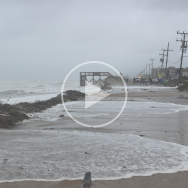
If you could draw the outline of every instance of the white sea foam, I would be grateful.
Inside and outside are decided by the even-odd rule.
[[[89,170],[92,174],[93,180],[98,179],[113,179],[126,178],[138,175],[142,176],[151,175],[155,173],[170,173],[179,171],[188,170],[188,147],[176,144],[142,138],[137,136],[120,134],[109,134],[99,133],[56,131],[10,131],[0,130],[0,182],[9,181],[18,181],[26,179],[28,180],[43,181],[51,180],[54,181],[67,179],[69,180],[82,179],[85,172]],[[16,83],[11,82],[7,84],[4,82],[0,82],[0,100],[8,103],[23,102],[33,102],[37,100],[45,100],[60,93],[61,83],[22,82]],[[165,103],[128,101],[125,109],[123,115],[131,117],[143,115],[148,116],[157,114],[172,113],[188,110],[188,107],[184,105],[178,105],[170,103]],[[118,101],[101,101],[89,108],[86,114],[83,109],[85,103],[83,101],[79,102],[67,102],[66,104],[73,115],[77,117],[91,118],[98,116],[96,119],[107,117],[111,118],[121,107],[122,102]],[[28,114],[32,116],[31,120],[42,120],[53,121],[57,120],[62,113],[65,115],[61,103],[40,113]],[[74,89],[82,91],[83,88],[68,82],[67,89]],[[127,87],[133,91],[140,91],[142,87]],[[157,90],[158,88],[153,87],[148,89]],[[175,88],[165,88],[170,89],[175,90]]]
[[[46,100],[58,95],[59,93],[60,95],[60,90],[61,84],[57,85],[52,84],[54,83],[48,82],[39,82],[35,81],[31,82],[27,81],[0,81],[0,101],[4,103],[15,104],[13,103],[26,102],[34,102],[37,100]]]
[[[177,87],[166,87],[154,85],[150,86],[148,85],[149,86],[142,85],[138,86],[140,85],[127,85],[128,92],[167,92],[171,91],[173,92],[177,91]],[[113,86],[113,89],[109,91],[112,93],[124,93],[125,91],[124,92],[124,87],[122,86]]]
[[[36,179],[40,180],[43,179],[49,180],[82,178],[84,173],[91,170],[93,179],[113,179],[126,178],[138,175],[142,176],[151,175],[157,173],[170,173],[188,170],[188,147],[172,143],[148,139],[133,135],[119,134],[110,134],[72,131],[74,132],[62,131],[1,131],[0,142],[1,142],[0,153],[0,177],[1,183],[8,180],[15,181],[13,180]]]
[[[34,102],[37,100],[46,100],[56,96],[61,93],[61,89],[63,82],[59,82],[29,81],[0,81],[0,101],[4,103],[15,104],[13,103],[26,102]],[[163,92],[171,90],[175,92],[176,88],[169,87],[149,86],[132,86],[128,85],[127,87],[129,90],[129,92],[136,92],[143,91],[140,89],[147,89],[149,91],[158,91]],[[65,85],[65,90],[77,90],[83,92],[84,92],[85,87],[81,87],[79,86],[79,82],[73,81],[67,81]],[[119,93],[124,92],[124,87],[122,86],[114,86],[114,89],[108,91],[111,93]]]
[[[75,101],[73,102],[67,102],[66,104],[67,108],[72,115],[79,120],[83,118],[84,116],[85,120],[87,120],[86,118],[98,117],[97,120],[104,117],[111,119],[119,112],[122,106],[122,101],[101,101],[87,109],[87,111],[85,110],[84,105],[84,101]],[[131,117],[132,116],[136,117],[141,116],[148,116],[152,115],[165,114],[176,113],[182,111],[186,111],[188,110],[188,106],[186,105],[175,104],[171,103],[149,102],[128,101],[126,107],[123,112],[122,115]],[[35,120],[40,120],[42,119],[48,121],[54,121],[58,119],[61,114],[62,114],[66,115],[61,104],[58,105],[39,113],[35,113],[27,114],[32,117],[30,121]]]
[[[0,81],[0,101],[4,103],[15,104],[13,103],[26,102],[34,102],[37,100],[46,100],[56,96],[61,93],[61,87],[63,82],[58,82],[30,81]],[[72,81],[66,83],[66,87],[65,90],[71,90],[69,89],[76,90],[83,90],[83,87],[79,87],[79,83]]]

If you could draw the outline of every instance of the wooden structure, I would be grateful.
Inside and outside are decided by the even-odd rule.
[[[87,81],[95,85],[101,86],[104,85],[104,80],[100,78],[102,77],[113,76],[108,72],[80,72],[80,86],[85,86],[85,82]]]
[[[91,184],[91,172],[87,172],[85,175],[83,182],[83,187],[86,188],[90,188]]]

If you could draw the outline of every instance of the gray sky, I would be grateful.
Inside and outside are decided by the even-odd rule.
[[[125,75],[127,74],[131,77],[135,76],[142,70],[145,65],[150,63],[149,58],[155,58],[154,67],[160,66],[159,57],[162,48],[167,48],[167,43],[170,42],[170,48],[175,50],[169,53],[169,61],[176,63],[180,58],[181,53],[179,49],[180,43],[176,42],[177,35],[176,34],[177,30],[184,31],[188,30],[188,13],[187,9],[188,5],[188,0],[136,0],[129,1],[123,0],[69,0],[65,1],[61,0],[11,0],[0,0],[0,79],[7,80],[19,79],[26,80],[63,80],[67,73],[75,66],[83,62],[95,60],[106,62],[113,66]],[[183,67],[188,67],[188,58],[184,58]],[[169,65],[173,66],[175,65],[169,62]],[[179,63],[174,66],[180,67]]]

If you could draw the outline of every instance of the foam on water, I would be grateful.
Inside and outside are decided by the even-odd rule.
[[[1,144],[0,149],[0,178],[1,182],[9,180],[38,179],[54,180],[67,178],[72,179],[76,178],[81,179],[86,171],[91,171],[93,179],[113,179],[126,178],[139,175],[142,176],[151,175],[157,173],[170,173],[188,170],[188,147],[172,143],[148,139],[133,135],[84,132],[72,131],[74,132],[62,131],[0,131],[0,140]]]
[[[4,103],[12,104],[22,102],[34,102],[37,100],[46,100],[56,96],[61,93],[61,87],[63,82],[58,82],[30,81],[0,81],[0,101]],[[72,81],[66,83],[66,90],[71,90],[69,89],[76,90],[83,90],[83,88],[79,86],[79,83]]]
[[[0,84],[0,101],[4,103],[15,104],[13,103],[26,102],[34,102],[37,100],[46,100],[56,96],[61,93],[61,89],[63,82],[57,82],[37,81],[2,81],[1,79]],[[171,90],[175,92],[176,88],[170,87],[150,86],[132,86],[128,85],[129,92],[138,92],[142,90],[140,89],[146,89],[149,91],[158,91],[163,92]],[[81,87],[79,86],[79,82],[73,81],[67,81],[65,85],[65,90],[78,90],[82,92],[84,92],[85,87]],[[124,87],[122,86],[113,86],[113,89],[108,91],[111,93],[119,93],[124,92]]]
[[[66,105],[71,114],[78,119],[95,117],[109,117],[110,119],[118,113],[122,106],[122,101],[101,101],[87,109],[87,111],[85,110],[84,105],[84,101],[75,101],[73,102],[67,102]],[[170,103],[150,102],[149,102],[128,101],[126,107],[123,112],[122,115],[127,116],[132,116],[136,117],[141,116],[145,116],[161,114],[165,114],[176,113],[182,111],[186,111],[188,110],[188,106],[186,105],[182,105]],[[53,107],[42,112],[38,113],[34,113],[28,114],[32,118],[28,121],[39,120],[54,121],[58,119],[61,114],[67,115],[66,114],[63,110],[63,108],[62,103],[58,105]]]
[[[121,134],[91,133],[87,132],[49,131],[12,131],[0,130],[0,182],[27,180],[29,179],[41,181],[53,180],[54,181],[67,179],[71,180],[78,179],[82,179],[85,171],[91,171],[93,179],[113,179],[126,178],[138,175],[142,176],[151,175],[157,173],[170,173],[180,171],[188,170],[188,147],[176,144],[153,140],[131,135]],[[46,100],[60,93],[62,83],[24,82],[26,81],[16,83],[12,82],[1,82],[0,87],[0,100],[7,103],[28,102],[33,102],[37,100]],[[127,116],[153,115],[157,114],[172,113],[188,110],[188,107],[184,105],[178,105],[170,103],[142,102],[138,102],[128,101],[125,109],[122,115]],[[87,113],[83,112],[84,101],[78,102],[67,102],[66,104],[75,117],[82,117],[87,118],[107,116],[110,117],[118,111],[122,104],[120,101],[101,101],[87,109]],[[56,121],[63,112],[62,103],[40,113],[28,114],[32,117],[30,121],[40,119],[50,121]],[[84,89],[71,82],[69,82],[66,89],[76,89],[81,91]],[[131,91],[137,91],[144,87],[128,87]],[[152,90],[162,89],[162,87],[145,87]],[[119,91],[123,88],[115,88]],[[175,90],[175,88],[165,88],[170,89]]]
[[[147,85],[149,86],[142,85],[138,86],[140,85],[127,85],[128,94],[130,92],[162,92],[162,93],[171,91],[173,92],[177,91],[177,87],[166,87],[154,85],[151,86]],[[108,92],[113,93],[124,93],[124,87],[122,86],[113,86],[113,89],[112,89]]]
[[[50,82],[26,81],[0,81],[0,101],[4,103],[15,104],[13,103],[26,102],[34,102],[37,100],[46,100],[58,95],[59,93],[60,95],[60,90],[61,84],[54,84]]]

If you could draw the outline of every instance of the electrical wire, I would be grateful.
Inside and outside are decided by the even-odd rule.
[[[179,43],[176,42],[178,41],[175,41],[172,45],[171,49],[175,48],[175,50],[171,52],[173,55],[176,55],[177,52],[181,52],[180,51],[176,51],[178,47],[179,49]],[[176,39],[178,38],[178,34],[176,33],[169,41],[169,43],[172,42],[172,41],[176,35]],[[178,30],[179,31],[183,29],[188,26],[188,24],[186,24],[186,25]],[[178,64],[176,63],[180,62],[181,58],[180,59],[178,62],[175,63],[169,60],[168,61],[173,64]],[[155,59],[158,59],[158,57],[155,57]]]
[[[171,46],[171,47],[173,50],[175,45],[177,47],[178,42],[177,44],[177,42],[176,40]],[[178,34],[177,33],[168,41],[171,42],[174,38],[176,35],[178,39]],[[187,23],[184,27],[182,27],[177,31],[179,31],[187,27],[188,25]],[[179,46],[180,45],[178,45],[178,46]]]
[[[174,63],[169,60],[168,61],[173,64],[177,64],[181,59],[181,57],[178,62]]]
[[[180,29],[180,30],[186,27],[187,25],[188,27],[188,24],[185,25],[185,26]]]

